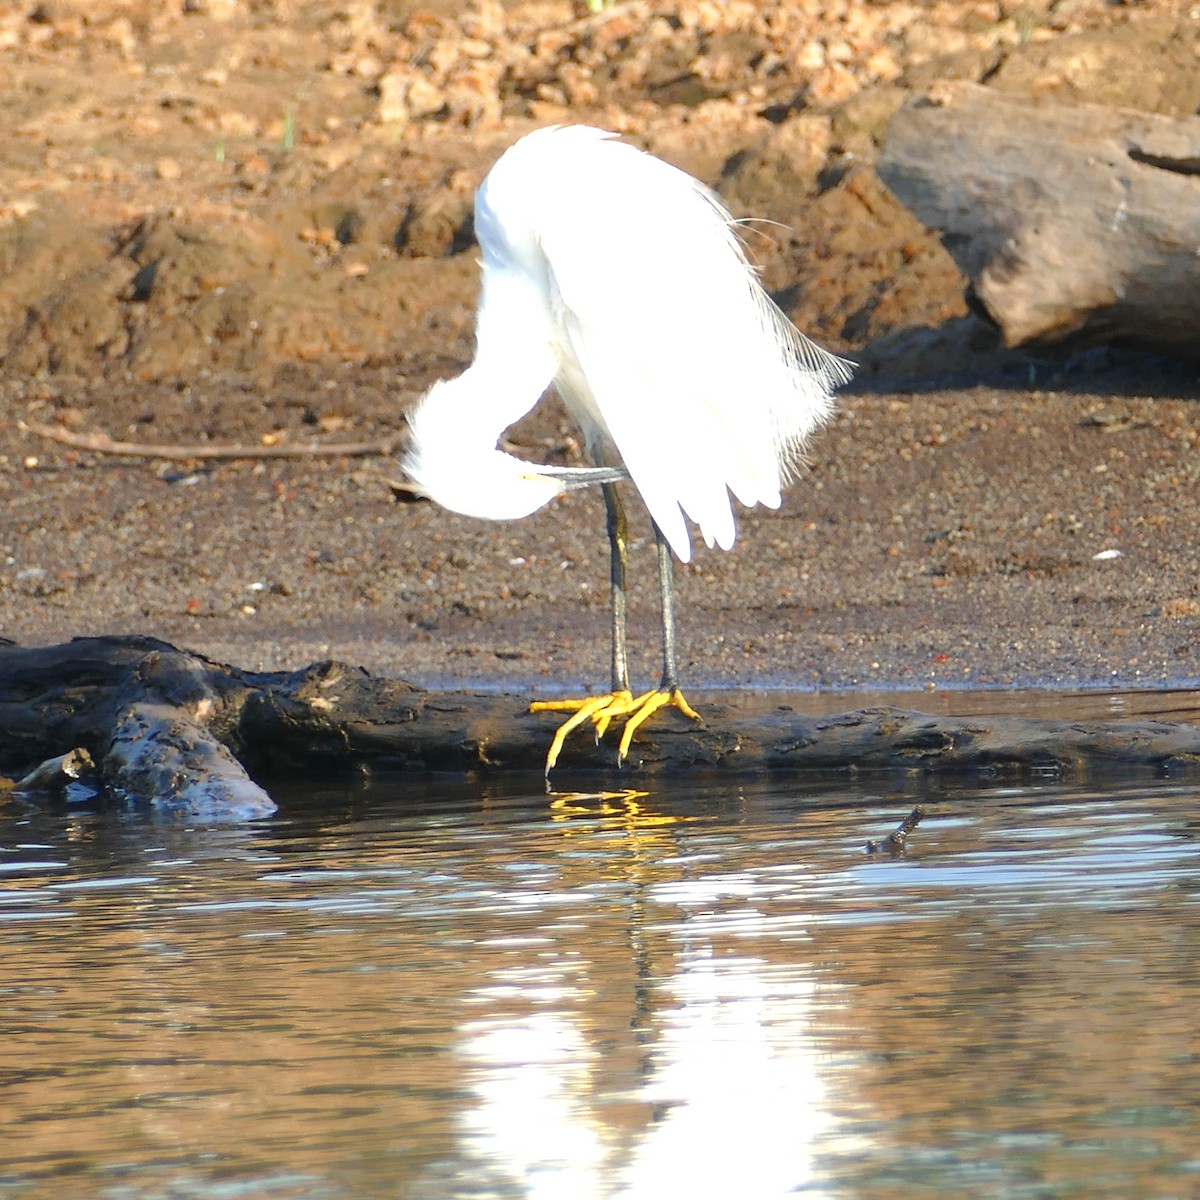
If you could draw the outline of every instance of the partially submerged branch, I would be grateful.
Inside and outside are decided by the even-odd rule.
[[[12,790],[16,795],[35,795],[41,793],[64,793],[72,785],[95,772],[96,766],[87,750],[82,748],[76,748],[44,761],[23,777],[14,783]]]

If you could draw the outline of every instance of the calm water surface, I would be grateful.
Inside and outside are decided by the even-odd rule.
[[[1192,786],[954,790],[791,783],[672,792],[637,798],[544,797],[535,782],[486,792],[474,785],[378,781],[370,790],[284,794],[281,816],[253,828],[191,828],[99,814],[0,809],[0,1197],[655,1197],[1200,1197],[1200,813]],[[916,800],[935,804],[904,858],[866,855],[865,839],[886,833]]]

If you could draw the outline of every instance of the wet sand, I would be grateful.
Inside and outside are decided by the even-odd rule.
[[[1012,379],[937,390],[850,390],[779,511],[742,512],[738,542],[730,554],[699,548],[692,565],[678,569],[682,675],[691,688],[896,689],[1039,686],[1089,688],[1186,686],[1197,682],[1200,415],[1189,371],[1153,360],[1119,357],[1048,373],[1043,386],[1013,386]],[[427,503],[397,503],[385,483],[396,471],[387,458],[167,463],[88,454],[38,440],[8,424],[2,433],[4,507],[0,633],[28,645],[99,633],[145,633],[251,669],[291,668],[330,656],[424,685],[501,688],[541,694],[601,686],[608,672],[607,550],[599,495],[569,495],[525,522],[498,524],[455,517]],[[353,413],[351,437],[380,436],[399,427],[402,404],[425,381],[360,371],[353,376],[301,377],[262,391],[213,382],[190,389],[92,390],[87,411],[110,417],[153,411],[152,436],[160,442],[197,440],[196,412],[205,414],[203,435],[213,442],[239,441],[248,426],[290,423],[299,441],[330,412]],[[631,664],[636,680],[655,682],[659,668],[653,546],[643,513],[632,517]],[[570,427],[553,403],[513,435],[534,453],[562,450]],[[68,384],[10,387],[9,412],[61,412]]]

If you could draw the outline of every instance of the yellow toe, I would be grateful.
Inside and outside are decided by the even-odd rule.
[[[593,724],[597,742],[605,735],[614,719],[624,718],[625,722],[618,748],[618,766],[628,757],[634,735],[639,727],[663,707],[674,707],[691,719],[699,722],[701,718],[684,698],[677,687],[670,691],[659,689],[646,692],[636,697],[626,690],[581,699],[535,702],[530,705],[530,712],[568,712],[572,714],[556,731],[547,755],[545,768],[547,777],[556,764],[568,737],[572,732],[589,721]]]
[[[683,715],[696,722],[703,723],[703,719],[688,703],[679,688],[675,688],[671,693],[669,703],[680,711]]]
[[[628,755],[634,734],[639,727],[661,708],[669,702],[670,694],[663,691],[655,691],[642,698],[643,702],[638,710],[627,719],[618,748],[618,764],[623,764]]]
[[[574,714],[558,727],[547,755],[545,770],[547,776],[556,763],[569,734],[590,719],[597,720],[597,714],[602,714],[606,707],[621,699],[621,693],[616,693],[587,698],[577,701],[534,702],[530,707],[530,712],[547,711],[570,711]]]

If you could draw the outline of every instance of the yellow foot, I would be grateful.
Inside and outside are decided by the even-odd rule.
[[[701,721],[700,717],[687,702],[679,689],[670,690],[658,689],[646,692],[636,697],[627,690],[582,699],[536,702],[530,705],[530,712],[559,711],[574,714],[559,727],[551,744],[546,761],[546,775],[555,766],[566,739],[574,730],[590,720],[594,725],[597,742],[603,737],[614,718],[625,717],[625,723],[618,749],[618,765],[623,763],[629,752],[633,736],[637,729],[659,709],[669,706],[676,708],[692,720]]]

